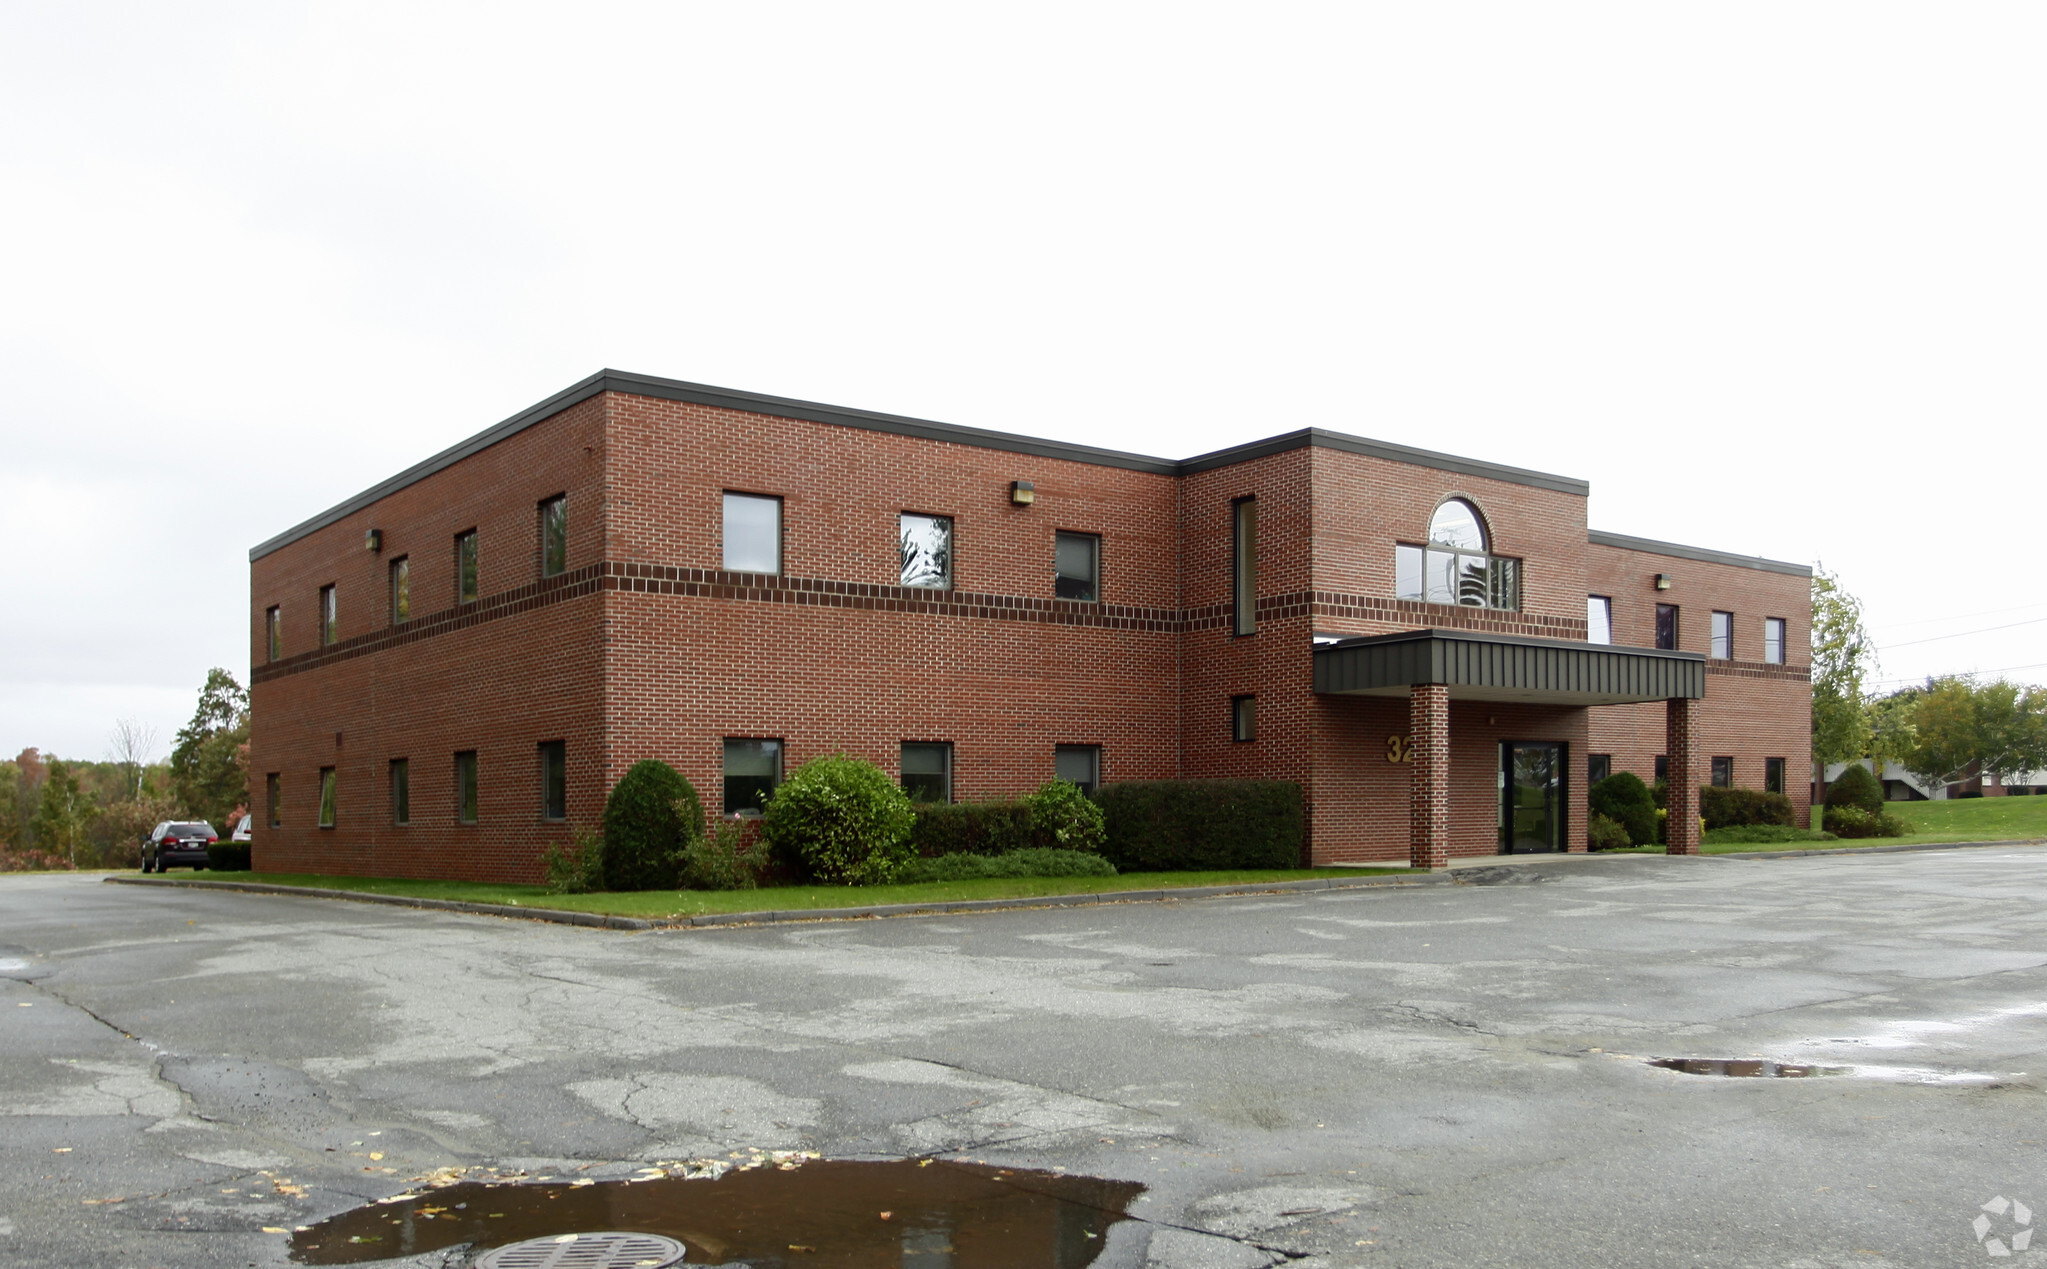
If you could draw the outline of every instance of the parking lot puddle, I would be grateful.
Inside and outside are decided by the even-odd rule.
[[[1851,1068],[1773,1062],[1765,1060],[1698,1059],[1694,1058],[1663,1058],[1649,1060],[1650,1065],[1687,1074],[1723,1076],[1741,1078],[1801,1078],[1851,1074]]]
[[[363,1263],[471,1244],[479,1252],[523,1240],[592,1231],[629,1231],[664,1235],[685,1243],[691,1264],[815,1265],[898,1264],[911,1269],[1021,1269],[1055,1265],[1076,1269],[1091,1263],[1144,1185],[1135,1182],[936,1160],[832,1161],[733,1170],[720,1177],[661,1177],[614,1181],[462,1182],[348,1211],[297,1232],[290,1241],[292,1260],[310,1265]]]

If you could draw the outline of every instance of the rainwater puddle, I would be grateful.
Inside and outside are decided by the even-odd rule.
[[[1664,1058],[1649,1060],[1649,1065],[1691,1075],[1710,1075],[1743,1078],[1803,1078],[1852,1074],[1852,1068],[1783,1063],[1762,1060],[1698,1059]]]
[[[638,1181],[515,1183],[460,1182],[399,1200],[369,1204],[297,1232],[291,1240],[291,1259],[304,1264],[360,1264],[472,1243],[478,1253],[524,1240],[603,1230],[665,1235],[686,1245],[689,1265],[717,1265],[740,1261],[763,1267],[890,1264],[912,1269],[1021,1269],[1055,1265],[1076,1269],[1095,1260],[1108,1231],[1145,1187],[1135,1182],[938,1160],[885,1162],[815,1161],[793,1169],[734,1170],[717,1179],[668,1177]]]

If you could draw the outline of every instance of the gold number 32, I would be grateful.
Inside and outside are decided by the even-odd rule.
[[[1387,740],[1387,751],[1386,758],[1389,763],[1405,763],[1412,761],[1413,749],[1412,737],[1400,735],[1390,735]]]

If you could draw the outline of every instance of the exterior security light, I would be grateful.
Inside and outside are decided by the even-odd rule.
[[[1031,505],[1034,501],[1034,486],[1032,481],[1011,481],[1010,490],[1010,501],[1015,505]]]
[[[374,552],[380,552],[382,547],[382,534],[380,529],[373,528],[366,531],[364,544],[367,551]]]
[[[1669,574],[1655,574],[1654,588],[1659,591],[1665,591],[1671,589],[1672,579]]]

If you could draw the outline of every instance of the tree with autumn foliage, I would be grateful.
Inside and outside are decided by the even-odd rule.
[[[227,670],[215,667],[207,673],[192,720],[178,731],[169,761],[173,793],[189,814],[206,820],[224,833],[232,828],[229,818],[238,807],[248,806],[247,773],[247,748],[249,729],[249,694]]]

